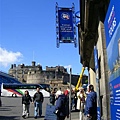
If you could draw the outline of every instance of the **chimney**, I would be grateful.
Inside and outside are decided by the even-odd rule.
[[[16,64],[12,65],[15,67],[13,68],[16,68]]]
[[[32,66],[35,66],[35,61],[32,61]]]
[[[13,64],[11,64],[11,69],[13,69]]]

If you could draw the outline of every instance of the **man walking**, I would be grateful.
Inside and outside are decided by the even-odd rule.
[[[38,108],[39,110],[39,115],[41,118],[42,112],[42,107],[43,99],[44,101],[43,95],[40,91],[40,88],[37,88],[37,91],[34,95],[33,100],[35,108],[34,117],[36,120],[38,116]]]
[[[97,120],[97,95],[95,91],[94,90],[94,86],[90,84],[89,86],[88,84],[87,90],[88,88],[88,93],[86,101],[85,109],[85,113],[86,117],[85,115],[85,120]]]

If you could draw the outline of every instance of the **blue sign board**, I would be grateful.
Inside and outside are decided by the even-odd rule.
[[[110,100],[111,114],[111,120],[120,120],[120,79],[118,76],[117,78],[109,83],[110,87]]]
[[[74,34],[73,19],[73,15],[72,10],[66,9],[65,10],[63,9],[59,10],[58,11],[59,25],[59,39],[63,41],[71,41],[72,40],[73,42],[74,38]]]
[[[109,5],[107,13],[104,24],[105,28],[106,42],[107,51],[108,67],[109,87],[110,85],[110,100],[111,116],[111,120],[120,120],[120,1],[118,0],[111,0]]]
[[[106,40],[106,46],[107,44],[107,47],[110,42],[112,38],[113,36],[114,38],[114,34],[117,29],[118,25],[119,27],[120,19],[120,1],[118,0],[110,0],[110,2],[106,16],[104,24],[105,26]]]
[[[94,57],[95,65],[96,79],[96,85],[97,99],[97,120],[101,120],[100,107],[100,100],[99,87],[99,78],[98,71],[99,67],[98,69],[99,65],[98,67],[98,51],[95,45],[94,47]]]
[[[99,70],[98,69],[98,51],[95,45],[94,48],[94,55],[95,67],[95,71]]]

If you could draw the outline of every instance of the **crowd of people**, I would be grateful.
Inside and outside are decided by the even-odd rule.
[[[71,112],[73,108],[75,111],[79,111],[80,115],[79,113],[79,119],[82,120],[97,120],[97,95],[95,91],[94,90],[94,86],[90,84],[91,85],[88,85],[87,89],[85,92],[84,88],[80,87],[78,91],[77,91],[74,89],[71,90]],[[60,88],[56,93],[53,91],[51,92],[50,99],[50,103],[55,106],[55,108],[57,112],[57,114],[58,120],[65,120],[65,117],[69,117],[69,94],[70,90],[69,88],[64,91],[60,91],[62,90]],[[65,101],[67,101],[66,106],[63,101],[63,95],[64,97],[66,96]],[[56,101],[56,105],[55,105],[55,101]]]
[[[97,120],[97,95],[95,91],[94,90],[94,86],[90,84],[91,85],[88,85],[86,92],[81,86],[77,92],[75,89],[66,88],[68,89],[63,90],[62,91],[60,87],[59,90],[55,91],[56,90],[51,90],[50,96],[49,100],[50,104],[55,106],[55,108],[53,112],[53,114],[56,114],[57,118],[57,120],[64,120],[69,117],[70,112],[74,109],[74,110],[79,112],[79,120]],[[34,95],[33,99],[31,99],[31,96],[30,96],[28,91],[26,90],[22,98],[23,110],[23,112],[22,117],[24,118],[29,117],[29,109],[30,103],[31,101],[34,105],[34,118],[36,119],[42,115],[42,104],[44,100],[43,94],[40,92],[40,88],[37,88],[37,90],[35,94]],[[71,98],[71,103],[69,106],[69,102],[69,101]],[[70,96],[69,92],[70,93],[71,91],[71,96]],[[71,106],[70,110],[69,107],[71,104]]]

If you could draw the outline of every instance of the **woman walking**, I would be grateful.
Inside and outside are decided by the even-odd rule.
[[[23,96],[22,97],[23,113],[22,116],[24,119],[25,117],[29,117],[29,112],[30,102],[32,102],[31,96],[30,96],[28,91],[26,90]]]

